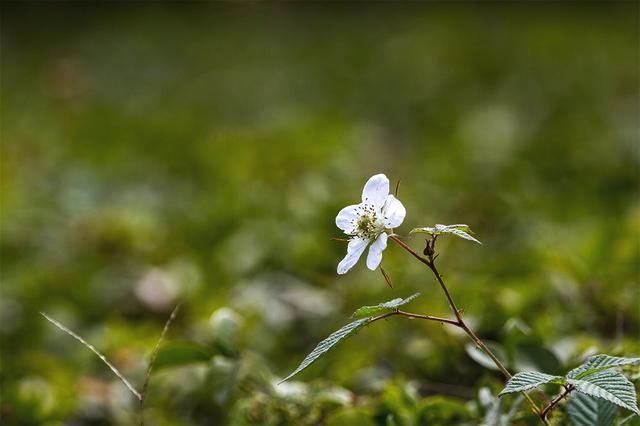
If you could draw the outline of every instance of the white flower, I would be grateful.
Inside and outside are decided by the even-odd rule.
[[[372,176],[366,183],[362,193],[362,203],[348,206],[342,209],[336,217],[336,224],[345,234],[350,235],[346,256],[338,265],[337,274],[346,274],[357,262],[368,245],[371,244],[367,258],[367,267],[371,270],[375,270],[379,265],[382,259],[382,253],[387,245],[387,233],[384,231],[401,225],[406,215],[406,209],[399,200],[389,193],[389,180],[383,173]]]

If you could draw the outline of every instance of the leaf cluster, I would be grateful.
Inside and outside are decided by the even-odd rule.
[[[564,376],[552,375],[536,371],[520,372],[513,376],[499,395],[502,396],[510,393],[527,391],[545,384],[557,384],[563,386],[566,394],[573,392],[568,409],[569,414],[574,424],[581,426],[596,425],[608,425],[613,421],[618,407],[628,410],[635,414],[640,416],[635,389],[632,383],[619,371],[619,367],[630,365],[640,364],[640,358],[616,357],[603,354],[598,354],[590,357],[581,365],[571,370]]]

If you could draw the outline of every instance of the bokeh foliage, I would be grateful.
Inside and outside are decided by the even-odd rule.
[[[410,308],[416,312],[446,316],[448,308],[429,272],[392,246],[382,260],[395,288],[361,265],[342,278],[334,271],[346,247],[328,238],[339,234],[332,221],[339,208],[356,201],[365,179],[380,171],[401,182],[399,196],[409,212],[401,232],[438,223],[470,223],[484,246],[444,238],[439,248],[441,270],[477,333],[500,346],[513,370],[543,365],[543,371],[568,370],[589,353],[640,354],[639,269],[640,204],[638,196],[639,26],[637,4],[310,4],[106,4],[28,3],[2,4],[0,224],[1,275],[0,330],[2,346],[0,415],[5,425],[126,424],[135,421],[135,401],[95,356],[38,316],[44,310],[95,344],[135,383],[142,383],[147,358],[174,303],[185,301],[149,390],[148,424],[162,425],[349,425],[478,424],[483,414],[478,389],[500,390],[502,381],[456,331],[438,325],[395,318],[368,327],[290,383],[274,387],[318,342],[345,323],[355,308],[421,292]],[[535,424],[523,409],[515,422]]]

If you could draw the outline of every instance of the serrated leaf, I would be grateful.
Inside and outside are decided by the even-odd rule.
[[[579,379],[568,378],[567,382],[575,387],[576,391],[595,397],[604,399],[619,406],[629,410],[640,416],[640,411],[637,405],[635,389],[632,383],[623,375],[616,371],[606,370],[594,373]]]
[[[393,299],[393,300],[376,305],[372,306],[364,306],[358,309],[353,313],[352,317],[369,317],[377,314],[382,312],[391,311],[395,310],[401,306],[406,304],[412,301],[420,295],[420,293],[416,293],[404,299],[400,298]]]
[[[161,347],[158,352],[154,365],[155,370],[182,366],[202,362],[207,362],[212,358],[212,354],[207,347],[193,343],[187,342],[171,342]]]
[[[616,415],[618,410],[617,406],[603,399],[589,396],[579,392],[574,392],[570,397],[567,407],[568,414],[574,426],[607,426],[611,425]]]
[[[623,366],[625,365],[640,364],[640,358],[615,357],[604,354],[599,354],[590,357],[580,366],[570,371],[565,377],[575,379],[581,379],[584,377],[606,369]]]
[[[296,369],[290,374],[278,383],[281,383],[291,378],[306,368],[314,362],[321,356],[330,350],[334,346],[342,340],[347,337],[366,324],[371,321],[371,318],[363,318],[350,323],[344,326],[319,343],[312,352],[308,354]]]
[[[472,236],[468,233],[459,229],[452,229],[448,232],[461,238],[475,242],[479,244],[483,244],[481,242]]]
[[[564,378],[560,376],[555,376],[535,371],[528,371],[515,374],[508,382],[504,389],[500,393],[498,396],[502,396],[509,393],[520,392],[525,391],[540,386],[540,385],[550,383],[563,384]]]
[[[417,233],[424,233],[432,235],[448,234],[452,234],[464,239],[472,241],[482,245],[482,243],[478,240],[469,234],[472,232],[469,226],[464,224],[444,225],[440,224],[436,224],[435,227],[431,227],[415,228],[410,231],[410,234]]]

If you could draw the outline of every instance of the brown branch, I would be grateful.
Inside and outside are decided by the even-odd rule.
[[[387,285],[389,288],[393,288],[392,282],[391,279],[384,269],[381,267],[380,266],[380,270],[385,280]]]
[[[422,256],[401,240],[394,234],[388,236],[392,241],[402,248],[431,270],[444,293],[451,310],[457,319],[451,323],[465,331],[465,332],[478,348],[480,348],[495,364],[506,378],[510,379],[512,376],[506,367],[499,359],[473,331],[465,322],[448,289],[435,265],[435,260],[437,256],[435,252],[435,243],[437,236],[432,236],[431,240],[427,242],[427,247],[425,251],[426,258]],[[540,409],[530,396],[526,392],[522,392],[524,396],[534,412],[538,415],[544,424],[548,424],[546,418],[542,416]]]
[[[540,414],[540,417],[544,420],[546,420],[549,414],[553,411],[560,401],[568,396],[575,388],[573,385],[566,385],[563,392],[558,395],[544,408]]]
[[[433,321],[441,323],[444,323],[456,326],[459,326],[456,320],[440,317],[427,315],[417,314],[399,310],[394,310],[394,311],[383,314],[372,318],[369,324],[373,322],[387,318],[393,316],[402,316],[411,319],[417,319]]]
[[[390,235],[389,238],[432,270],[446,297],[451,309],[461,326],[464,322],[461,317],[460,312],[448,290],[435,266],[434,260],[432,256],[428,259],[420,255],[409,246],[398,238],[396,235]]]

